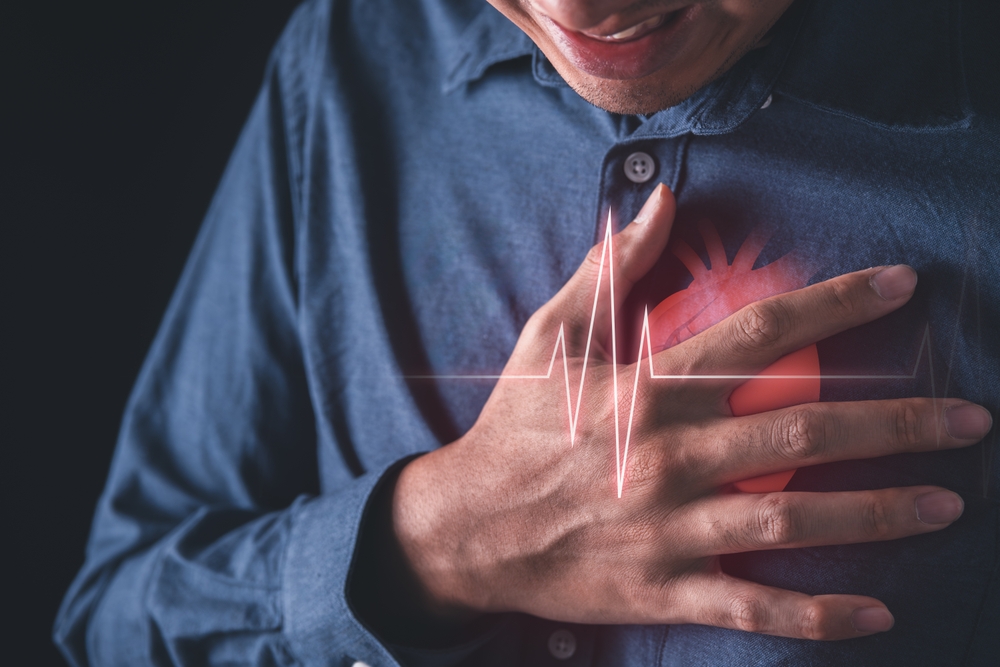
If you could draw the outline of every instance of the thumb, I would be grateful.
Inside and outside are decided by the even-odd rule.
[[[575,354],[584,354],[588,340],[605,341],[611,335],[613,314],[617,312],[634,285],[651,269],[663,252],[669,237],[676,210],[676,202],[669,188],[661,183],[654,190],[634,220],[614,236],[608,235],[591,249],[579,269],[550,303],[566,327],[567,345]]]

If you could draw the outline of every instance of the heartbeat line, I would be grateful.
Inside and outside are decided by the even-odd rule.
[[[930,325],[926,325],[912,373],[892,375],[817,374],[813,375],[791,374],[659,374],[654,371],[648,304],[644,310],[637,364],[624,439],[622,444],[618,374],[612,373],[612,395],[615,426],[616,476],[618,498],[622,498],[639,381],[644,350],[646,355],[650,380],[781,380],[786,379],[853,380],[915,380],[925,349],[930,368],[932,399],[934,392],[933,361],[930,350]],[[616,313],[614,308],[615,278],[611,209],[609,211],[607,227],[602,246],[602,251],[582,366],[574,404],[570,379],[564,324],[560,325],[547,370],[544,374],[514,374],[404,375],[403,379],[464,380],[550,380],[558,357],[561,353],[570,431],[570,446],[574,446],[580,414],[584,387],[590,357],[605,265],[608,265],[611,333],[611,361],[613,368],[618,366]]]

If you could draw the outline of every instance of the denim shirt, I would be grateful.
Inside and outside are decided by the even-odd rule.
[[[526,36],[483,1],[308,0],[297,12],[274,51],[267,75],[126,409],[108,483],[98,505],[84,565],[58,613],[54,638],[72,664],[129,665],[479,665],[990,665],[1000,662],[997,428],[981,444],[967,449],[830,464],[797,471],[788,489],[823,491],[938,483],[963,495],[964,517],[944,531],[888,542],[763,552],[727,558],[724,567],[739,576],[812,594],[849,593],[877,596],[895,613],[896,627],[888,633],[844,642],[816,643],[700,626],[589,626],[555,623],[519,614],[497,615],[483,632],[445,649],[387,645],[376,621],[361,622],[351,601],[352,563],[373,489],[400,461],[451,442],[472,426],[493,386],[489,380],[408,377],[499,374],[527,318],[563,285],[601,234],[610,208],[616,227],[630,220],[659,181],[678,194],[674,243],[624,306],[622,341],[642,311],[697,280],[696,274],[739,266],[747,276],[793,254],[805,264],[801,285],[870,266],[907,262],[920,274],[913,301],[887,318],[818,343],[821,372],[824,402],[908,396],[963,397],[1000,414],[1000,57],[997,3],[953,0],[799,0],[783,15],[768,44],[745,55],[730,71],[680,104],[647,117],[618,115],[594,108],[570,89]],[[644,181],[626,159],[638,152],[651,178]]]

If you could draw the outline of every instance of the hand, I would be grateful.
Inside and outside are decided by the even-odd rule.
[[[500,379],[473,429],[458,441],[407,464],[398,478],[390,508],[396,541],[428,603],[437,610],[455,612],[522,612],[551,619],[582,623],[703,624],[808,639],[851,638],[889,629],[893,618],[878,599],[851,595],[807,595],[739,580],[720,571],[718,556],[728,553],[893,539],[943,529],[962,514],[963,503],[955,493],[929,486],[837,493],[719,493],[736,480],[826,462],[972,445],[990,429],[991,418],[984,409],[958,399],[936,404],[928,399],[813,404],[733,418],[726,400],[740,380],[714,378],[649,381],[647,365],[613,365],[604,342],[610,339],[610,308],[618,308],[633,284],[651,268],[667,242],[676,208],[671,192],[661,184],[633,223],[614,238],[615,298],[599,301],[575,441],[571,448],[561,358],[549,380]],[[910,298],[917,278],[911,269],[904,266],[861,271],[752,304],[714,327],[653,357],[656,373],[685,376],[754,374],[789,352],[896,310]],[[559,330],[564,327],[574,405],[587,343],[602,248],[597,245],[567,285],[529,320],[504,371],[505,376],[545,375]],[[618,498],[612,390],[615,375],[622,391],[621,420],[625,422],[636,372],[641,373],[623,492]]]

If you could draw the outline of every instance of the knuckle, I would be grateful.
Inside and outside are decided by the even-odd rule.
[[[545,304],[531,315],[521,331],[520,338],[528,340],[534,340],[550,336],[553,332],[558,330],[563,321],[553,304],[550,302]]]
[[[812,640],[824,640],[833,638],[831,631],[833,619],[831,615],[823,605],[816,602],[812,602],[804,606],[798,619],[799,625],[797,629],[800,637]]]
[[[589,250],[584,260],[584,266],[595,272],[601,268],[602,260],[606,262],[605,252],[603,243],[598,243]]]
[[[796,461],[818,457],[822,454],[827,440],[825,420],[817,417],[814,409],[806,407],[787,410],[777,421],[777,432],[774,440],[778,455],[784,458]]]
[[[849,317],[854,314],[857,309],[858,305],[854,297],[854,291],[848,283],[840,280],[836,280],[828,283],[829,288],[827,292],[827,296],[831,309],[836,316],[841,317]]]
[[[891,514],[883,498],[876,496],[871,496],[864,501],[861,510],[861,528],[865,537],[872,539],[878,539],[888,536],[891,531]]]
[[[767,603],[756,595],[749,593],[740,593],[733,596],[730,602],[730,612],[733,625],[740,630],[757,633],[767,631],[769,627],[769,612]]]
[[[907,450],[918,445],[921,440],[921,422],[920,415],[914,406],[908,402],[903,402],[895,407],[893,417],[893,434],[895,443]]]
[[[770,300],[751,304],[742,309],[735,317],[733,331],[736,344],[743,349],[754,350],[776,343],[788,328],[789,318],[787,312],[778,300]]]
[[[756,546],[768,546],[789,544],[797,541],[803,533],[803,515],[798,505],[790,500],[783,494],[772,494],[767,496],[759,503],[754,517],[752,530],[755,537]]]
[[[521,337],[535,337],[544,331],[548,327],[546,326],[551,319],[550,313],[551,307],[547,304],[541,307],[530,316],[521,331]]]

